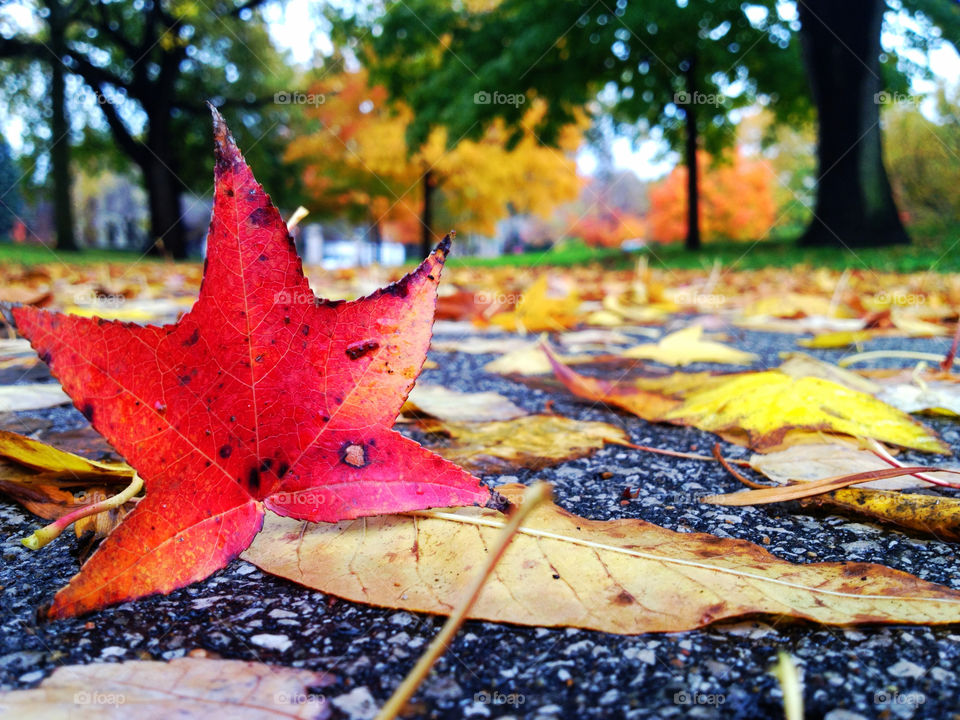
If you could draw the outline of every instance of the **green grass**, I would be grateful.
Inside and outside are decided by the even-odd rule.
[[[773,239],[755,243],[728,242],[724,243],[707,243],[701,252],[696,254],[687,253],[680,245],[656,247],[646,251],[652,267],[681,268],[711,268],[717,260],[725,268],[747,270],[775,267],[792,267],[801,265],[834,269],[867,269],[886,272],[960,272],[960,224],[951,226],[923,227],[911,227],[913,243],[909,245],[877,248],[859,248],[852,250],[829,248],[800,248],[794,238]]]
[[[68,252],[53,250],[40,245],[30,244],[15,244],[7,242],[0,242],[0,264],[12,264],[33,265],[63,262],[69,264],[87,264],[103,262],[120,263],[128,263],[140,260],[153,260],[158,258],[142,258],[142,252],[130,251],[95,249],[87,249],[77,252]]]
[[[630,256],[619,249],[590,247],[579,241],[568,241],[559,244],[548,250],[505,255],[497,257],[464,257],[453,254],[449,261],[450,266],[473,267],[526,267],[542,265],[564,267],[600,262],[605,263],[622,259]]]
[[[711,269],[717,261],[725,268],[737,270],[751,270],[769,267],[792,267],[801,265],[834,269],[867,269],[889,272],[960,272],[960,223],[911,226],[912,245],[877,248],[859,248],[854,251],[832,248],[802,248],[797,245],[795,236],[770,239],[757,242],[707,242],[699,253],[689,253],[679,244],[656,246],[637,252],[627,253],[619,250],[591,248],[577,241],[565,243],[545,252],[529,253],[492,258],[451,258],[451,264],[470,267],[535,266],[569,266],[599,263],[611,269],[628,268],[634,264],[638,256],[646,254],[652,267],[676,269]]]

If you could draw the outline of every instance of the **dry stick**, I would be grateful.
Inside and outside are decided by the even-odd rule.
[[[20,540],[23,545],[33,550],[38,550],[56,538],[71,524],[85,517],[107,511],[121,506],[139,493],[143,486],[143,481],[135,471],[128,487],[119,493],[96,503],[84,506],[61,517],[52,523],[35,531],[27,537]]]
[[[953,365],[960,342],[960,319],[958,321],[952,344],[950,349],[944,358],[940,365],[940,369],[944,372],[949,372]]]
[[[709,456],[657,448],[643,445],[638,445],[630,442],[615,440],[607,440],[607,442],[634,449],[680,458],[714,462],[717,458]],[[750,467],[750,463],[745,460],[727,460],[728,463],[735,464],[744,467]]]
[[[732,466],[728,460],[722,456],[719,442],[715,442],[713,449],[713,456],[729,473],[743,484],[754,489],[766,488],[771,486],[756,482],[751,480],[735,469]]]
[[[476,601],[487,579],[505,552],[510,542],[523,522],[533,509],[551,497],[551,487],[548,483],[538,482],[525,491],[519,506],[512,514],[500,533],[488,557],[485,565],[476,577],[468,592],[451,614],[438,635],[434,639],[411,671],[377,715],[377,720],[391,720],[397,716],[426,677],[434,663],[446,649]]]

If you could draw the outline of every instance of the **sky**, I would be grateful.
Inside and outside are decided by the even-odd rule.
[[[316,15],[317,3],[309,0],[287,0],[285,7],[272,6],[266,11],[273,38],[278,45],[288,49],[296,63],[308,65],[316,53],[329,54],[333,48]],[[652,180],[667,174],[677,163],[680,156],[669,151],[662,142],[651,140],[642,141],[635,147],[630,139],[621,137],[614,140],[612,148],[615,168],[630,170],[643,180]],[[929,55],[931,68],[937,77],[954,84],[960,81],[960,56],[953,47],[946,44]],[[577,161],[580,174],[591,175],[597,168],[597,156],[588,148],[584,148],[578,154]],[[903,42],[896,32],[898,19],[894,17],[889,24],[895,32],[885,32],[881,40],[884,50],[896,50]],[[919,94],[929,92],[935,87],[932,82],[914,82],[913,92]]]

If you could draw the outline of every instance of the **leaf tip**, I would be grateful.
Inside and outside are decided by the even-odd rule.
[[[240,152],[230,131],[222,115],[212,103],[206,102],[212,114],[216,163],[215,168],[217,176],[232,166],[240,159]]]
[[[444,263],[449,254],[452,243],[456,236],[456,231],[451,230],[441,241],[434,250],[434,253],[441,264]]]

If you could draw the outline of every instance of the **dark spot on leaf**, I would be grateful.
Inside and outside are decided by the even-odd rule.
[[[250,491],[255,493],[259,491],[261,478],[259,468],[254,467],[249,470],[248,487]]]
[[[301,333],[305,336],[308,336],[310,331],[310,327],[308,325],[304,325],[301,329]]]
[[[44,351],[40,353],[40,358],[45,364],[49,365],[51,360],[51,355],[49,351]]]
[[[627,605],[632,604],[636,602],[635,598],[630,593],[623,589],[613,600],[614,603],[620,605]]]
[[[271,216],[269,209],[265,207],[261,207],[254,210],[249,217],[249,220],[251,224],[258,227],[262,227],[266,225],[270,222]]]
[[[230,457],[232,453],[232,446],[228,445],[223,445],[219,450],[219,454],[221,458],[226,459]]]
[[[262,461],[260,467],[260,472],[264,473],[269,472],[273,464],[273,460],[268,458]]]
[[[229,188],[225,189],[225,195],[228,197],[234,197],[235,194],[233,189],[232,188]]]
[[[182,344],[185,348],[186,347],[192,346],[198,342],[200,335],[199,328],[195,328],[193,332]]]
[[[379,343],[375,341],[363,341],[365,342],[354,343],[346,348],[346,355],[352,360],[357,360],[367,354],[379,348]]]
[[[267,255],[263,254],[262,254],[258,257],[258,261],[263,262],[267,261],[268,259]]]
[[[94,411],[94,407],[89,403],[85,403],[80,409],[81,412],[86,419],[91,422],[93,421]]]
[[[186,385],[190,383],[192,379],[190,375],[184,375],[179,378],[180,385]]]
[[[281,462],[278,466],[277,473],[278,478],[283,478],[289,469],[289,465],[285,462]]]

